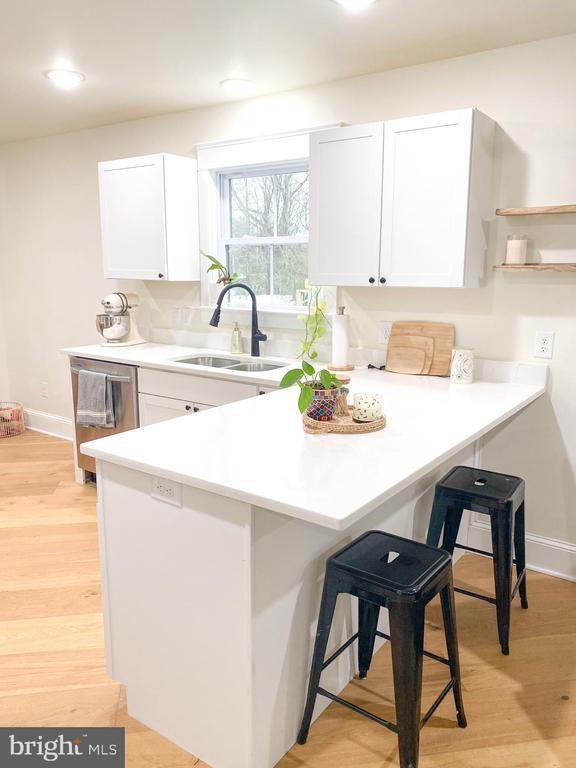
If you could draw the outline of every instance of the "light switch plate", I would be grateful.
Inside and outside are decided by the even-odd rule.
[[[164,478],[154,477],[152,483],[152,497],[175,506],[180,507],[182,506],[182,488],[181,484]]]

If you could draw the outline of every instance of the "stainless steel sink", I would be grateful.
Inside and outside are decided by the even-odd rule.
[[[224,357],[208,355],[198,355],[187,358],[178,359],[174,361],[182,364],[203,366],[219,368],[223,368],[235,371],[252,372],[260,372],[269,371],[285,367],[285,364],[265,362],[265,361],[252,360],[244,362],[236,358]]]
[[[280,364],[276,364],[261,362],[248,362],[239,364],[230,367],[230,370],[250,372],[260,372],[269,371],[281,368],[286,366]]]
[[[239,359],[233,358],[205,355],[201,355],[199,356],[195,356],[188,358],[178,359],[173,362],[183,363],[181,364],[195,365],[219,368],[227,368],[237,364]]]

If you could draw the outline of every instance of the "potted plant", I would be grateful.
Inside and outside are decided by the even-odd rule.
[[[227,285],[238,280],[241,276],[237,272],[230,273],[229,269],[216,258],[202,250],[201,251],[202,256],[209,260],[210,264],[207,270],[207,274],[217,270],[218,274],[216,281],[208,283],[208,297],[211,304],[216,302],[221,290]]]
[[[335,374],[326,369],[316,370],[314,366],[310,361],[316,359],[318,354],[314,347],[316,343],[326,332],[327,320],[323,310],[324,305],[320,295],[320,289],[314,289],[310,294],[308,305],[308,314],[300,317],[305,323],[305,336],[301,343],[300,366],[287,372],[280,383],[280,387],[289,387],[297,384],[300,389],[298,403],[299,411],[318,421],[329,421],[334,415],[336,411],[339,397],[343,395],[342,383]]]

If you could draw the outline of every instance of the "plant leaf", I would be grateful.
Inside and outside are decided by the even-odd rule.
[[[327,370],[324,369],[319,372],[319,377],[325,389],[331,389],[335,376]]]
[[[318,355],[318,353],[314,350],[313,350],[309,353],[309,357],[312,359],[316,359]]]
[[[302,362],[302,367],[304,371],[304,373],[308,375],[308,376],[312,376],[315,374],[315,370],[313,366],[308,362],[304,359]]]
[[[304,371],[298,368],[296,369],[292,369],[287,372],[282,379],[280,383],[280,387],[289,387],[300,381],[300,380],[304,375]]]
[[[302,385],[298,401],[298,406],[301,413],[304,413],[311,403],[313,398],[313,391],[311,387],[303,386]]]

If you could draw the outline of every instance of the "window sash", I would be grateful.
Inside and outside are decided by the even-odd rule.
[[[269,276],[271,293],[262,295],[261,299],[268,297],[270,301],[263,303],[263,307],[269,306],[277,309],[281,306],[283,311],[294,312],[302,312],[302,306],[296,305],[281,305],[274,303],[274,246],[291,245],[307,245],[309,241],[308,235],[283,236],[277,235],[260,237],[254,236],[231,237],[231,196],[230,183],[232,179],[263,176],[273,176],[291,173],[300,173],[309,171],[308,163],[296,162],[287,164],[245,169],[227,173],[223,172],[219,174],[220,210],[220,234],[218,242],[218,258],[229,267],[228,252],[229,246],[267,246],[269,250]],[[243,301],[236,299],[229,293],[227,297],[227,304],[232,306]],[[274,227],[277,227],[277,216],[274,214]]]

